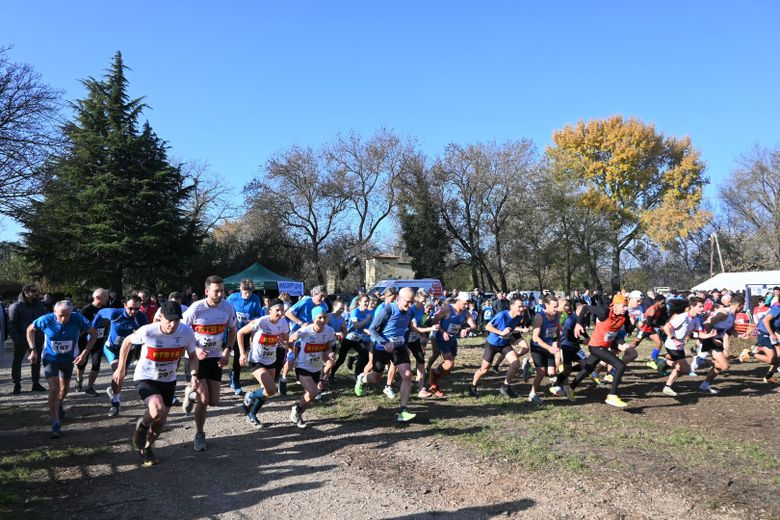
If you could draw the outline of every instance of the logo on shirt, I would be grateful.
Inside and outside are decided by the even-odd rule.
[[[226,324],[207,325],[201,324],[193,324],[193,329],[196,333],[204,335],[218,335],[223,334],[226,328]]]
[[[261,334],[258,338],[258,344],[263,345],[274,345],[278,343],[279,335],[271,335]]]
[[[176,361],[181,358],[185,349],[183,347],[169,348],[149,348],[147,345],[147,351],[146,358],[155,362],[167,362]]]
[[[307,353],[311,353],[322,352],[327,349],[327,344],[309,343],[307,343],[304,348],[304,352]]]

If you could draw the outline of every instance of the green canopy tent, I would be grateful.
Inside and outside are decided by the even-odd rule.
[[[304,286],[303,282],[294,281],[277,274],[269,270],[260,264],[256,262],[243,271],[224,278],[224,282],[226,290],[233,290],[238,289],[241,280],[247,278],[253,281],[257,290],[270,291],[286,292],[293,296],[303,296]]]

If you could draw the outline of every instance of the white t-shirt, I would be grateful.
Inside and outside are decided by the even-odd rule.
[[[297,355],[295,366],[310,372],[318,372],[322,370],[323,366],[323,354],[335,341],[335,332],[329,325],[325,325],[324,329],[320,332],[316,332],[313,325],[308,325],[298,330],[298,340],[300,343],[300,348]]]
[[[665,343],[666,349],[679,350],[684,350],[684,343],[677,344],[676,339],[683,343],[693,325],[693,319],[686,313],[682,313],[676,315],[669,320],[669,322],[673,329],[673,336],[666,339]]]
[[[152,380],[160,382],[169,382],[176,381],[176,373],[179,360],[185,352],[194,353],[196,346],[196,340],[193,330],[181,322],[172,334],[166,334],[161,331],[159,323],[153,323],[141,327],[135,331],[131,337],[133,344],[142,344],[140,358],[136,366],[133,378],[135,381],[144,380]]]
[[[270,365],[276,363],[276,354],[277,346],[283,335],[288,335],[289,331],[289,324],[283,316],[274,325],[269,316],[264,316],[258,319],[252,321],[252,329],[253,333],[251,343],[251,348],[249,354],[249,361],[253,363],[261,363],[265,365]]]
[[[237,322],[233,306],[223,299],[216,307],[209,307],[206,300],[202,299],[195,302],[184,312],[182,322],[192,327],[199,347],[206,351],[208,358],[220,358],[226,338],[226,331],[237,326]]]

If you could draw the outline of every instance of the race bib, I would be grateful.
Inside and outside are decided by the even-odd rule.
[[[582,349],[581,349],[577,351],[577,355],[579,359],[584,360],[588,357]]]
[[[99,329],[98,331],[97,329],[97,334],[96,336],[99,340],[100,339],[104,337],[104,331],[103,329]]]
[[[545,337],[548,338],[552,338],[556,336],[558,331],[557,327],[548,327],[545,332]]]
[[[389,342],[396,348],[401,347],[405,344],[405,338],[402,336],[398,337],[393,337],[389,338]]]
[[[208,352],[215,352],[220,350],[219,348],[221,343],[214,339],[204,339],[201,343],[201,348]]]
[[[276,350],[274,347],[273,349],[269,348],[261,348],[260,351],[260,358],[263,360],[268,360],[272,359],[275,360],[276,358]],[[269,363],[264,363],[267,364]]]
[[[54,351],[58,354],[64,354],[72,351],[73,347],[73,343],[70,339],[65,341],[51,341],[51,346]]]
[[[450,323],[447,330],[447,333],[451,335],[457,335],[459,332],[461,328],[461,324],[454,323]]]
[[[175,369],[166,368],[164,369],[157,369],[156,372],[156,377],[155,379],[159,380],[163,380],[169,378],[175,373]]]
[[[247,314],[242,312],[236,312],[236,318],[238,322],[244,324],[248,321],[248,317],[249,318]]]
[[[346,339],[351,340],[349,341],[359,342],[361,339],[361,337],[357,332],[353,331],[347,334]]]
[[[321,362],[322,358],[322,354],[320,353],[313,353],[309,354],[306,354],[306,360],[307,364],[316,366],[317,365]]]

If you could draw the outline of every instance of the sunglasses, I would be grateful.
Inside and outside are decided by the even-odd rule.
[[[140,307],[126,307],[126,310],[129,311],[139,311],[140,309]]]

